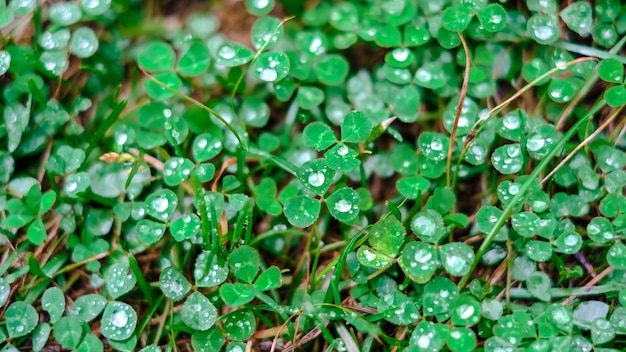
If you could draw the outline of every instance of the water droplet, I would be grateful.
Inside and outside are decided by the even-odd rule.
[[[276,80],[278,76],[276,70],[270,68],[266,68],[261,70],[260,74],[260,78],[264,81],[268,82],[272,82]]]
[[[65,190],[70,193],[75,191],[76,190],[78,185],[77,183],[72,181],[72,182],[67,183],[65,186]]]
[[[417,341],[417,344],[420,348],[425,349],[429,347],[431,341],[429,337],[427,335],[423,335],[419,337]]]
[[[227,60],[231,59],[235,57],[236,53],[235,49],[230,46],[226,45],[225,45],[221,47],[218,54],[221,58]]]
[[[437,151],[441,151],[443,147],[443,145],[441,141],[437,139],[435,139],[431,141],[430,146],[431,149]]]
[[[128,322],[128,315],[125,311],[121,310],[119,310],[113,312],[110,317],[111,323],[115,326],[120,328],[126,326]]]
[[[167,198],[159,197],[153,200],[151,204],[154,209],[158,212],[162,212],[166,211],[169,205]]]
[[[352,209],[352,204],[348,201],[344,199],[342,199],[335,203],[334,208],[338,211],[343,213],[346,212],[350,211],[351,207]]]
[[[348,154],[349,150],[345,145],[343,145],[337,150],[337,154],[341,156],[344,156]]]
[[[405,48],[397,48],[393,50],[392,55],[394,59],[400,62],[401,62],[405,61],[408,57],[410,52],[409,53],[409,49]]]
[[[518,117],[510,115],[508,115],[504,117],[502,122],[503,122],[504,127],[505,127],[510,130],[515,130],[520,127],[520,121]]]
[[[536,151],[540,149],[545,145],[545,141],[543,138],[539,137],[536,137],[529,140],[528,140],[527,144],[527,148],[532,151]]]
[[[324,184],[325,180],[325,177],[323,173],[319,171],[311,173],[308,177],[308,183],[315,187],[318,187]]]
[[[556,34],[554,30],[553,26],[547,25],[538,25],[533,28],[533,32],[536,37],[537,38],[543,41],[549,40],[550,39]]]
[[[565,237],[564,242],[567,246],[574,246],[578,243],[578,239],[576,235],[575,235],[572,234]]]

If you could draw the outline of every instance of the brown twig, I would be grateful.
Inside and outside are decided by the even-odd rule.
[[[465,40],[460,32],[457,32],[458,35],[462,43],[464,51],[466,56],[465,61],[465,71],[458,104],[457,105],[455,118],[451,133],[448,153],[447,160],[447,164],[446,183],[448,188],[452,187],[451,186],[451,167],[452,157],[455,140],[458,124],[462,109],[464,100],[466,96],[467,92],[470,73],[470,54]]]
[[[614,271],[614,267],[610,266],[609,266],[586,284],[582,287],[588,288],[592,287],[604,278]],[[565,305],[566,305],[572,302],[576,297],[577,296],[570,296],[560,304]]]
[[[552,177],[555,173],[581,149],[586,145],[592,140],[616,118],[623,107],[623,105],[616,109],[611,116],[590,135],[573,149],[564,159],[560,161],[558,165],[552,170],[541,180],[540,184],[542,184]]]

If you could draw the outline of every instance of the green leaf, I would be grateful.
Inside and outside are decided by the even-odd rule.
[[[353,220],[359,213],[360,198],[358,193],[351,188],[347,187],[343,187],[343,188],[336,190],[326,199],[326,203],[331,215],[340,221],[347,222]]]
[[[415,85],[407,85],[401,89],[396,96],[394,102],[394,112],[401,121],[407,123],[411,123],[416,121],[418,117],[419,109],[421,102],[420,94]]]
[[[449,147],[449,137],[443,135],[438,133],[432,132],[425,132],[420,134],[418,138],[418,144],[421,150],[423,155],[428,159],[434,161],[441,161],[446,159]]]
[[[205,331],[212,327],[215,323],[217,318],[217,310],[207,297],[198,292],[194,292],[187,298],[183,305],[181,312],[181,318],[184,324],[195,330]]]
[[[182,299],[189,291],[192,287],[191,283],[187,280],[183,274],[179,272],[176,268],[170,266],[164,269],[159,276],[159,280],[160,288],[164,295],[169,299],[174,301],[178,301]]]
[[[212,287],[217,286],[224,282],[228,275],[228,269],[224,260],[218,257],[218,255],[209,251],[203,251],[198,256],[195,263],[193,274],[195,282],[198,287]]]
[[[476,337],[475,333],[471,329],[463,327],[455,327],[450,330],[450,334],[448,336],[447,345],[449,349],[453,352],[469,352],[474,351],[477,343]]]
[[[81,341],[83,332],[83,328],[79,320],[73,317],[63,317],[54,325],[54,329],[53,333],[55,340],[65,347],[69,349],[76,349]]]
[[[411,335],[409,342],[409,346],[414,348],[415,350],[438,351],[442,349],[445,344],[449,334],[447,325],[437,324],[423,320],[416,326]]]
[[[10,304],[4,313],[5,326],[10,338],[15,338],[27,335],[37,326],[39,317],[35,308],[31,305],[21,301],[17,301]]]
[[[388,52],[385,56],[385,62],[392,67],[397,68],[405,68],[411,65],[411,64],[415,58],[415,56],[411,50],[407,48],[402,47],[398,47]]]
[[[154,100],[164,100],[174,96],[174,92],[167,89],[150,79],[146,79],[144,82],[144,87],[148,96]],[[167,87],[177,92],[182,86],[182,82],[178,76],[178,75],[172,72],[165,72],[154,75],[154,79],[160,82]]]
[[[533,14],[527,22],[527,31],[530,38],[541,44],[546,45],[554,43],[559,38],[560,34],[557,17],[555,15]]]
[[[37,326],[33,332],[32,337],[32,349],[37,352],[41,351],[46,345],[48,341],[50,335],[51,329],[50,325],[46,323],[42,323]]]
[[[117,341],[122,341],[130,338],[133,334],[137,324],[137,314],[133,308],[133,307],[125,303],[117,301],[108,302],[101,319],[101,330],[103,336],[110,340]]]
[[[281,272],[279,268],[275,266],[271,266],[262,272],[254,282],[254,287],[260,291],[264,291],[281,287],[282,283],[282,276]]]
[[[335,3],[333,7],[330,12],[329,19],[330,24],[335,28],[341,31],[350,31],[354,30],[358,27],[359,23],[359,13],[357,7],[353,4],[349,2],[345,2],[341,3]]]
[[[589,35],[592,28],[593,18],[593,14],[591,6],[587,1],[576,1],[568,6],[559,13],[560,17],[569,29],[584,37]]]
[[[433,63],[427,63],[416,71],[415,76],[415,84],[416,84],[425,88],[434,89],[438,89],[443,87],[446,83],[446,78],[443,70],[441,65]]]
[[[319,200],[304,196],[298,196],[291,198],[285,203],[283,211],[290,224],[297,227],[304,228],[310,226],[318,219],[321,208]]]
[[[196,162],[202,162],[213,158],[217,156],[222,150],[223,145],[222,142],[222,136],[211,133],[206,132],[198,135],[194,140],[192,146],[192,156]]]
[[[29,124],[30,114],[28,109],[18,102],[11,102],[4,109],[3,115],[6,132],[8,138],[7,147],[7,152],[13,153],[19,145],[22,139],[22,134],[28,125]]]
[[[442,264],[447,273],[453,276],[462,276],[468,274],[475,257],[473,249],[468,245],[459,241],[458,243],[448,243],[440,247],[440,256]]]
[[[437,269],[440,265],[436,249],[433,245],[422,242],[409,241],[404,247],[398,260],[398,263],[403,272],[412,280],[422,284],[428,282],[432,277]]]
[[[253,46],[256,50],[260,50],[264,45],[266,50],[270,49],[276,45],[280,41],[283,36],[284,32],[280,19],[270,16],[260,18],[252,25],[251,32],[251,39]]]
[[[227,67],[234,67],[243,65],[251,61],[254,56],[254,54],[251,50],[244,46],[234,43],[225,43],[218,49],[216,57],[216,64]]]
[[[492,154],[491,159],[493,167],[499,172],[506,175],[516,173],[520,171],[523,165],[524,159],[521,149],[519,144],[508,144],[500,147],[496,148]]]
[[[428,209],[417,213],[413,217],[410,224],[412,231],[423,241],[430,243],[438,243],[441,238],[445,235],[442,216],[436,211]]]
[[[540,12],[550,14],[556,13],[557,9],[557,4],[555,0],[529,0],[525,3],[530,11]]]
[[[125,294],[134,288],[137,281],[137,279],[133,273],[129,272],[129,268],[119,263],[113,263],[109,268],[105,276],[106,283],[106,287],[108,292],[114,299],[119,297]]]
[[[443,28],[449,31],[454,32],[461,32],[465,30],[469,24],[472,18],[472,13],[469,8],[462,5],[457,6],[449,7],[444,11],[441,19]]]
[[[27,232],[27,237],[33,244],[38,245],[42,245],[47,238],[47,234],[44,223],[43,223],[42,219],[37,219],[31,223],[28,227]]]
[[[393,291],[381,295],[377,307],[378,311],[385,314],[384,316],[386,320],[396,325],[403,326],[412,324],[418,320],[420,316],[419,311],[414,301],[399,291]]]
[[[373,126],[370,120],[361,112],[356,110],[347,114],[344,119],[341,126],[341,137],[343,142],[350,143],[358,143],[366,141],[372,131]]]
[[[185,214],[172,222],[170,225],[170,232],[175,240],[179,242],[189,239],[195,236],[200,230],[201,226],[201,222],[197,215],[193,214]]]
[[[8,51],[4,50],[0,50],[0,75],[4,75],[8,70],[10,66],[11,62],[11,55]]]
[[[52,4],[49,8],[48,14],[51,21],[53,23],[60,26],[69,26],[76,23],[81,20],[82,16],[82,12],[78,4],[71,2],[64,2],[62,3],[58,3]]]
[[[582,248],[583,242],[581,235],[574,231],[564,231],[556,240],[555,244],[559,252],[567,254],[573,254],[577,252]],[[607,255],[607,261],[611,262]]]
[[[337,54],[322,55],[317,61],[314,67],[314,71],[319,79],[320,83],[330,86],[338,86],[343,84],[350,70],[350,66],[348,60],[343,55]]]
[[[401,194],[406,197],[410,199],[416,199],[425,193],[429,189],[430,185],[430,181],[427,179],[420,176],[411,176],[407,177],[401,178],[396,182],[396,187]]]
[[[194,165],[192,161],[186,158],[178,157],[172,157],[165,162],[163,167],[164,181],[168,186],[176,186],[185,181],[189,176],[194,167]]]
[[[406,235],[406,230],[400,221],[392,217],[388,217],[378,222],[370,229],[369,238],[369,244],[377,251],[387,256],[396,257],[403,246]]]
[[[392,258],[373,249],[368,246],[363,245],[358,249],[356,254],[356,258],[361,265],[378,270],[384,269],[390,266],[393,262],[393,258]]]
[[[256,16],[262,16],[267,14],[272,11],[275,4],[275,0],[246,0],[245,3],[249,13]]]
[[[65,311],[65,296],[63,292],[57,287],[49,287],[43,294],[41,303],[42,305],[42,309],[48,312],[50,318],[50,322],[54,324],[58,321]]]
[[[337,142],[335,135],[333,131],[327,124],[320,122],[314,122],[309,124],[304,128],[303,133],[304,142],[305,146],[313,148],[319,151],[321,151],[329,147]]]
[[[526,283],[529,292],[535,297],[543,301],[549,302],[551,299],[551,293],[552,283],[548,275],[544,273],[539,271],[535,271],[527,278]]]
[[[534,261],[539,262],[546,262],[552,258],[553,252],[552,245],[548,242],[537,240],[530,240],[525,247],[525,253],[528,257]]]
[[[252,283],[259,270],[261,261],[258,251],[252,247],[244,245],[234,250],[231,254],[228,261],[230,269],[236,278],[247,283]]]
[[[8,298],[11,288],[9,284],[4,278],[0,278],[0,305],[2,305],[3,306],[6,302]]]
[[[177,68],[177,72],[182,75],[191,77],[200,75],[207,70],[211,62],[211,57],[207,46],[199,42],[193,42],[181,55],[178,61]]]
[[[100,314],[107,304],[107,300],[102,296],[98,294],[87,294],[79,297],[76,300],[73,304],[70,310],[71,315],[75,317],[80,321],[86,323],[90,322],[94,319]]]
[[[497,32],[502,30],[506,27],[507,23],[507,14],[504,8],[499,4],[491,4],[477,11],[477,16],[479,21],[482,26],[486,31],[491,32]]]
[[[138,64],[145,70],[149,72],[160,72],[174,69],[176,57],[175,52],[169,44],[163,41],[153,41],[148,44],[138,57]]]
[[[215,326],[206,331],[195,331],[192,335],[191,340],[191,344],[194,350],[198,352],[207,352],[220,351],[225,342],[223,334],[221,330]]]
[[[222,299],[227,305],[232,307],[236,307],[247,304],[255,298],[254,294],[248,285],[240,283],[226,283],[220,287],[219,292]]]
[[[141,243],[148,245],[155,244],[162,238],[165,233],[165,225],[161,223],[146,219],[142,219],[136,224],[137,236]]]
[[[591,336],[592,340],[595,345],[606,343],[614,339],[616,331],[611,322],[606,319],[602,318],[598,318],[593,321],[591,325]]]
[[[280,81],[288,75],[290,70],[290,62],[288,57],[284,53],[276,52],[272,52],[268,53],[261,53],[254,63],[254,67],[253,72],[256,77],[265,82],[273,82]]]
[[[63,189],[67,194],[67,196],[74,198],[78,198],[78,194],[82,194],[84,192],[89,188],[90,184],[90,179],[89,175],[85,172],[80,172],[78,173],[69,175],[66,179],[66,182]]]
[[[399,29],[394,26],[388,25],[386,26],[382,26],[376,30],[375,35],[375,41],[378,46],[383,47],[396,47],[401,45],[402,38]]]
[[[107,12],[111,6],[112,0],[81,0],[81,7],[83,12],[88,15],[92,16],[96,16],[101,15]]]
[[[481,317],[481,305],[473,296],[465,295],[457,295],[451,302],[452,309],[451,310],[451,319],[454,325],[459,326],[471,326],[477,324]]]
[[[175,193],[168,189],[165,189],[151,193],[146,199],[146,210],[148,214],[156,220],[164,222],[169,220],[174,212],[178,204],[178,199]]]
[[[305,110],[309,110],[314,108],[320,105],[324,100],[325,96],[324,92],[320,89],[316,87],[310,86],[301,86],[298,90],[296,97],[296,101],[300,107]]]
[[[608,252],[606,257],[608,264],[618,270],[626,270],[626,245],[620,242],[615,242],[610,248]]]
[[[361,162],[358,158],[358,153],[351,148],[342,143],[338,143],[324,154],[326,161],[326,163],[331,169],[342,172],[347,172],[351,171],[355,169],[359,166]]]
[[[305,162],[298,171],[298,177],[300,181],[307,188],[319,195],[324,195],[333,183],[335,175],[335,171],[331,169],[326,165],[326,161],[323,159],[316,159]]]
[[[99,45],[98,38],[93,30],[88,27],[82,26],[77,28],[73,31],[71,39],[69,45],[69,51],[74,55],[82,59],[90,57],[94,55],[98,49]]]
[[[481,231],[487,233],[491,232],[499,217],[502,216],[502,210],[494,206],[487,205],[483,205],[479,210],[476,216],[476,220],[478,228]]]
[[[226,331],[226,335],[229,339],[237,341],[243,341],[249,339],[255,331],[256,327],[256,320],[254,315],[249,309],[241,309],[230,313],[222,317],[224,330]]]
[[[610,87],[605,91],[604,96],[605,100],[607,101],[607,105],[614,107],[618,107],[622,105],[626,104],[626,88],[622,85],[618,85],[616,86]]]

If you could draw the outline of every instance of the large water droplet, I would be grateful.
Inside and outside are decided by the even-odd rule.
[[[342,200],[337,201],[334,206],[335,209],[340,212],[347,212],[351,210],[352,206],[352,204],[348,201],[344,199],[340,199]]]
[[[120,310],[113,312],[110,317],[111,322],[114,326],[119,327],[121,328],[126,326],[128,322],[128,315],[125,311],[121,310]]]
[[[325,177],[323,173],[318,171],[311,173],[308,177],[308,181],[312,186],[317,187],[321,186],[325,181]]]
[[[153,200],[151,204],[154,209],[158,212],[162,212],[166,211],[169,205],[167,198],[162,197],[158,197]]]

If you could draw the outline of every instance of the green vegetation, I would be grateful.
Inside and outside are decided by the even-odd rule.
[[[193,2],[120,0],[80,0],[68,1],[0,0],[0,352],[57,350],[96,351],[429,351],[621,351],[626,349],[626,157],[625,80],[626,6],[617,0],[578,1],[396,0],[331,1],[263,0]]]

